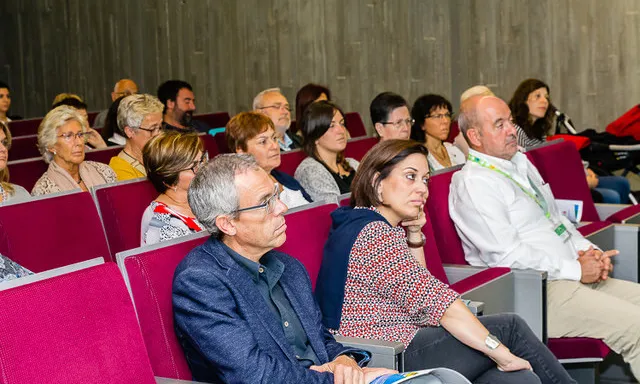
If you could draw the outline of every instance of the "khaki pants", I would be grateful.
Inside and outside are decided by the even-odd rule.
[[[548,337],[588,337],[601,339],[614,351],[622,355],[625,361],[629,363],[632,371],[636,378],[640,378],[640,284],[614,279],[609,279],[600,283],[588,284],[568,280],[550,281],[547,286]]]

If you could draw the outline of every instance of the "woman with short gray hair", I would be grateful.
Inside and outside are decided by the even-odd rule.
[[[84,191],[93,186],[116,182],[116,176],[112,169],[105,164],[91,161],[85,161],[85,146],[89,129],[87,121],[75,108],[63,105],[53,109],[45,116],[38,129],[38,146],[45,162],[49,163],[49,168],[36,183],[32,191],[34,196],[78,189]]]
[[[112,158],[109,164],[116,173],[118,180],[127,180],[146,176],[146,173],[143,161],[143,147],[150,139],[158,135],[162,127],[162,118],[163,104],[154,96],[147,94],[137,94],[128,96],[121,100],[118,110],[117,117],[119,134],[127,139],[124,148],[120,151],[118,155]]]

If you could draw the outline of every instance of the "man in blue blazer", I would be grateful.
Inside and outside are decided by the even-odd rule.
[[[279,187],[250,155],[227,154],[218,156],[194,177],[187,197],[192,210],[198,220],[212,235],[207,242],[191,251],[176,269],[173,285],[173,301],[176,333],[184,350],[195,380],[216,383],[366,383],[389,370],[362,368],[370,358],[366,351],[343,347],[322,325],[320,312],[313,298],[309,277],[300,262],[285,254],[272,250],[284,243],[286,226],[284,216],[287,208],[279,199]]]

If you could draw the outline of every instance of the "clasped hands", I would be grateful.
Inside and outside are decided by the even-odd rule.
[[[607,279],[613,270],[613,265],[610,258],[620,253],[616,250],[611,250],[603,252],[591,246],[585,251],[578,251],[578,260],[580,263],[582,272],[581,281],[583,283],[596,283]]]

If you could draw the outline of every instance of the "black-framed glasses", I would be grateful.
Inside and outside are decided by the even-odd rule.
[[[254,210],[265,209],[265,213],[268,215],[274,212],[276,206],[278,201],[280,201],[280,187],[279,183],[274,183],[274,192],[264,203],[257,205],[236,210],[234,213],[238,213],[250,211]]]
[[[265,106],[257,108],[257,109],[261,110],[262,109],[266,109],[273,108],[279,110],[284,109],[290,112],[291,112],[291,108],[289,104],[281,104],[277,103],[279,104],[268,105],[270,106]]]
[[[386,125],[393,125],[395,129],[399,129],[402,125],[405,125],[411,127],[415,122],[415,120],[411,118],[410,118],[399,120],[395,122],[388,122],[390,121],[385,122],[381,122],[381,124]]]
[[[205,150],[202,155],[198,161],[194,163],[192,167],[181,170],[182,171],[191,170],[195,175],[199,169],[203,166],[207,164],[209,160],[209,156],[207,151]]]
[[[148,132],[153,136],[154,135],[160,132],[162,125],[160,124],[149,127],[145,127],[139,126],[138,129]]]
[[[57,136],[67,142],[71,142],[73,138],[77,138],[82,140],[86,142],[89,134],[91,133],[89,132],[80,132],[76,133],[70,132],[66,132],[68,133],[61,134]]]
[[[446,119],[450,120],[453,118],[453,114],[451,113],[441,113],[443,114],[431,115],[426,117],[426,118],[439,119],[437,120]]]

